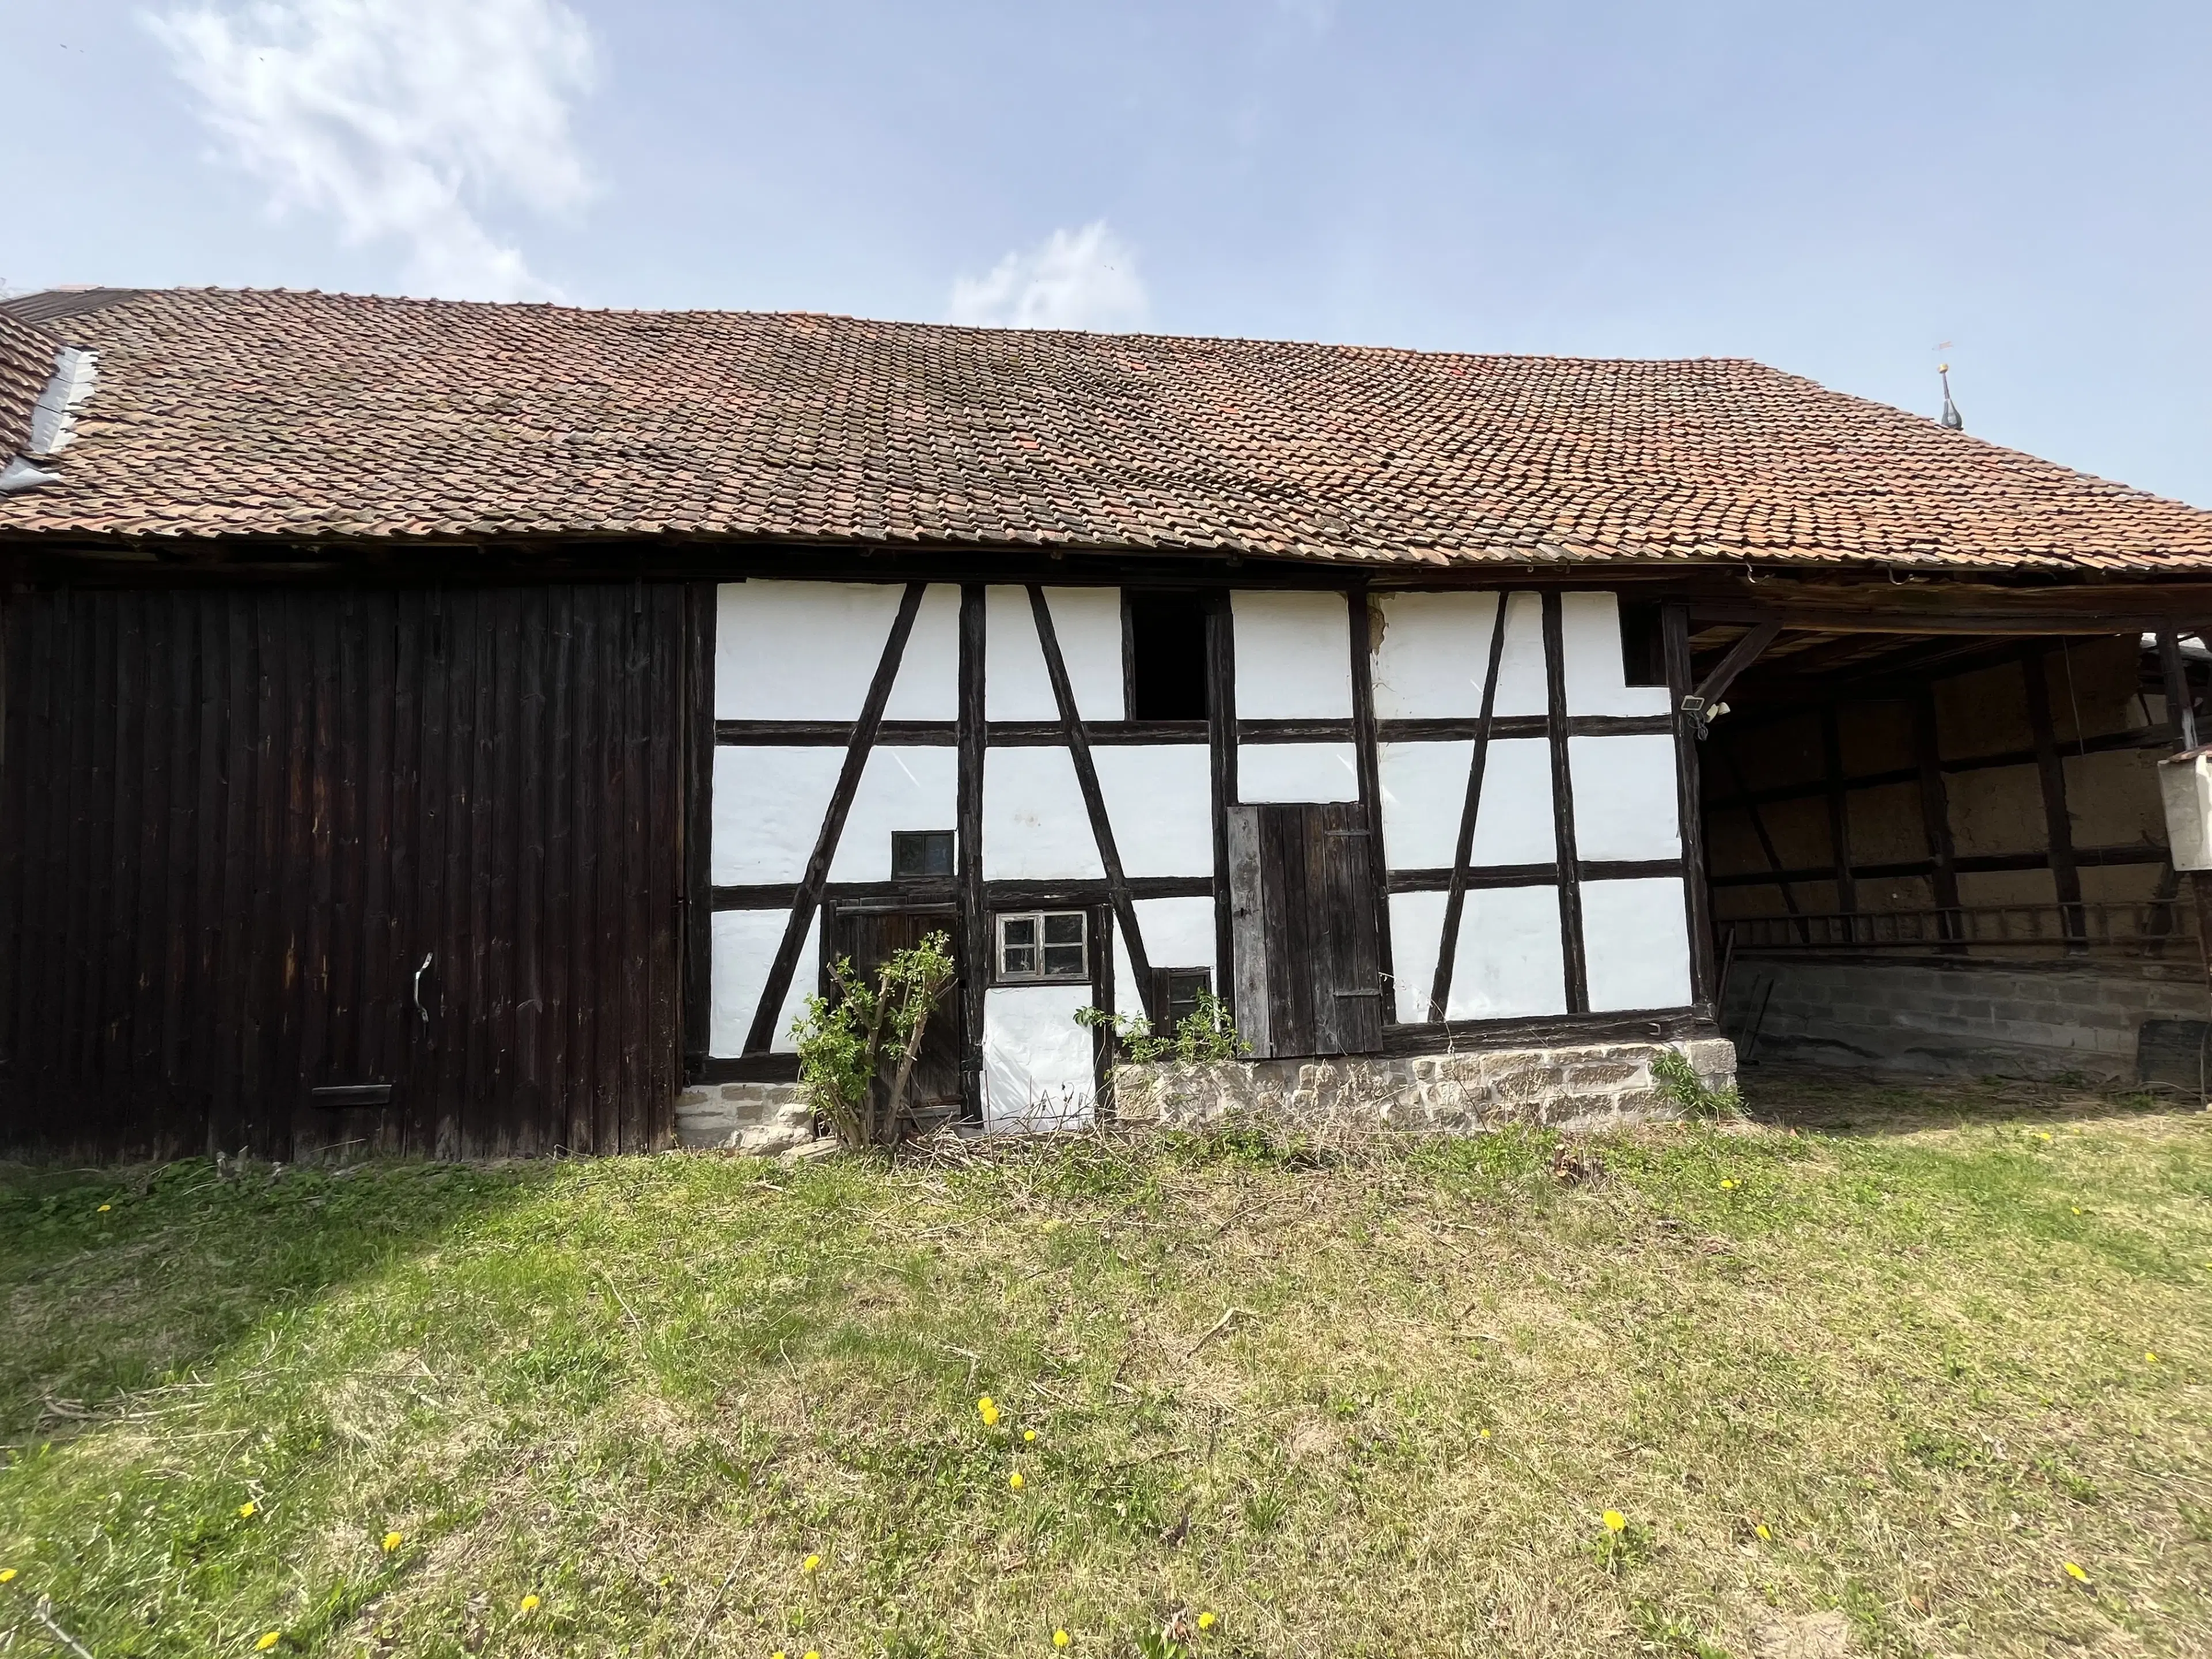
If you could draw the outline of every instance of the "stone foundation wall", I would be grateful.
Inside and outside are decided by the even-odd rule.
[[[1765,956],[1739,958],[1730,974],[1721,1020],[1749,1058],[1797,1060],[1924,1073],[2052,1078],[2065,1074],[2106,1083],[2136,1083],[2141,1028],[2147,1020],[2203,1021],[2208,1018],[2208,988],[2192,942],[2175,946],[2185,960],[2052,959],[2031,964],[1982,959]]]
[[[1407,1058],[1378,1057],[1124,1066],[1115,1076],[1115,1109],[1119,1121],[1179,1127],[1200,1127],[1231,1115],[1253,1115],[1279,1121],[1361,1124],[1424,1131],[1468,1133],[1520,1123],[1585,1131],[1674,1113],[1653,1085],[1651,1062],[1668,1049],[1683,1054],[1708,1087],[1726,1088],[1735,1081],[1735,1052],[1729,1040],[1716,1038],[1675,1043],[1616,1043],[1551,1048],[1443,1053]]]
[[[689,1087],[678,1097],[675,1114],[678,1145],[687,1149],[736,1151],[763,1156],[776,1155],[811,1143],[816,1139],[814,1115],[796,1083],[740,1082]]]

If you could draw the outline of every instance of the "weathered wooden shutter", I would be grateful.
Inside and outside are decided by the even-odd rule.
[[[1355,803],[1247,805],[1230,809],[1229,829],[1236,1012],[1239,1028],[1258,1057],[1306,1057],[1379,1052],[1385,1011],[1371,864],[1374,852],[1364,809]]]

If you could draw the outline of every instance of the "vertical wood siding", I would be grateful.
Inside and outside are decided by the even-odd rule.
[[[683,588],[625,585],[432,591],[68,592],[18,596],[6,606],[5,762],[0,762],[0,1146],[67,1156],[164,1156],[225,1147],[286,1158],[316,1086],[388,1082],[392,1101],[374,1127],[377,1145],[441,1156],[637,1150],[666,1143],[679,1076],[684,728]],[[427,1022],[416,1012],[413,975],[427,953]]]

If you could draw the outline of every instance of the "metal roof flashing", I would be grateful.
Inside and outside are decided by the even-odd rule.
[[[96,386],[97,354],[90,349],[65,346],[57,349],[54,373],[31,411],[30,431],[24,455],[12,458],[0,470],[0,495],[11,495],[58,481],[59,474],[33,465],[33,460],[52,457],[65,450],[75,439],[76,416],[91,398]]]

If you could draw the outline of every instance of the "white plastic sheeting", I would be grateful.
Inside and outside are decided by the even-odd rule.
[[[1080,985],[994,987],[986,993],[982,1060],[986,1127],[994,1133],[1080,1127],[1090,1122],[1095,1109],[1094,1048],[1092,1032],[1075,1022],[1074,1014],[1094,1000],[1089,982]]]

